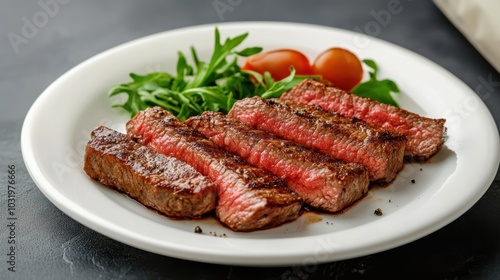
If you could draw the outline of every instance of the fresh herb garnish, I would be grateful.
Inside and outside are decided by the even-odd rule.
[[[399,106],[392,96],[390,92],[398,93],[400,92],[399,88],[395,82],[391,80],[387,79],[381,80],[377,80],[378,67],[374,60],[366,59],[362,61],[369,67],[374,71],[369,72],[370,78],[368,81],[358,84],[351,92],[359,96],[377,100],[377,101],[399,107]]]
[[[191,52],[194,67],[189,64],[184,54],[179,51],[175,75],[163,72],[159,72],[142,75],[131,73],[132,82],[119,85],[109,90],[109,97],[124,93],[129,96],[124,104],[117,104],[112,107],[119,107],[129,112],[132,117],[140,111],[151,106],[160,106],[170,111],[177,116],[180,120],[184,120],[193,115],[198,115],[207,110],[227,113],[236,101],[247,97],[260,96],[267,98],[280,96],[306,77],[295,77],[293,68],[289,76],[280,81],[274,81],[268,73],[262,75],[255,72],[241,70],[237,63],[237,56],[247,57],[259,53],[263,49],[259,47],[246,48],[240,51],[234,51],[248,36],[248,32],[232,38],[228,38],[221,44],[219,31],[216,27],[214,49],[210,61],[206,62],[200,60],[193,46]]]

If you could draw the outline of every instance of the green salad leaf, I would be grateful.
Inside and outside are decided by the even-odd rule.
[[[198,115],[207,110],[227,113],[236,101],[247,97],[260,96],[265,98],[278,97],[306,77],[295,77],[295,72],[292,68],[291,75],[280,81],[274,81],[268,73],[263,75],[250,71],[242,71],[237,62],[237,56],[247,57],[262,52],[262,47],[250,47],[239,51],[235,50],[244,40],[248,36],[248,32],[232,38],[227,38],[222,44],[218,28],[216,28],[214,49],[210,61],[206,62],[200,60],[194,47],[190,47],[193,65],[190,65],[183,52],[178,52],[178,57],[175,76],[164,72],[158,72],[142,75],[131,73],[131,82],[118,85],[109,90],[109,96],[114,96],[120,94],[128,94],[127,100],[122,104],[112,105],[127,111],[132,117],[140,111],[150,106],[161,106],[176,115],[180,120],[184,120],[194,115]]]
[[[359,96],[373,99],[383,103],[389,104],[394,106],[399,107],[399,106],[391,94],[391,92],[395,93],[399,93],[400,89],[394,81],[388,79],[380,80],[377,79],[378,67],[374,60],[366,59],[362,61],[373,70],[369,72],[370,78],[368,81],[358,84],[351,92]]]

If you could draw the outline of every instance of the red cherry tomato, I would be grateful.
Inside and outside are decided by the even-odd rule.
[[[339,87],[346,90],[350,90],[356,86],[361,81],[363,74],[362,64],[355,54],[343,48],[332,48],[325,51],[318,56],[312,65],[313,73],[318,75],[322,75],[323,79],[326,80]]]
[[[276,80],[280,80],[290,75],[290,67],[293,66],[296,72],[295,75],[311,75],[312,72],[309,60],[305,55],[297,51],[289,49],[281,49],[272,51],[260,53],[252,56],[248,58],[242,69],[254,71],[262,74],[267,71]]]

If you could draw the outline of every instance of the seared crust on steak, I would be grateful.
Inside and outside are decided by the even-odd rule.
[[[334,111],[342,115],[349,117],[355,117],[368,123],[400,133],[407,137],[407,141],[405,152],[405,157],[418,161],[425,161],[438,152],[443,145],[446,131],[444,125],[446,119],[435,119],[427,118],[400,108],[378,102],[371,99],[361,97],[336,87],[325,85],[324,83],[312,80],[305,80],[288,92],[282,95],[281,100],[288,100],[306,104],[317,105],[328,111]]]
[[[214,209],[216,202],[216,188],[213,182],[185,163],[173,158],[158,153],[129,139],[123,134],[108,128],[101,126],[92,131],[90,140],[87,145],[84,160],[84,170],[90,178],[99,181],[105,185],[123,192],[145,205],[161,212],[168,216],[181,218],[198,217]]]
[[[286,181],[289,187],[293,190],[307,203],[316,208],[331,212],[339,211],[355,202],[367,192],[369,183],[367,170],[360,164],[340,162],[324,154],[307,149],[291,141],[279,138],[265,131],[253,129],[241,122],[230,119],[221,113],[205,112],[200,116],[192,117],[185,122],[221,147],[240,156],[252,164],[268,170]]]
[[[284,181],[264,170],[250,165],[237,156],[218,148],[215,144],[193,129],[185,125],[169,112],[159,107],[153,107],[140,112],[127,123],[127,134],[133,139],[161,153],[175,157],[189,164],[201,173],[214,181],[218,187],[219,200],[216,209],[216,213],[221,222],[236,231],[250,231],[277,226],[297,218],[301,207],[301,200],[295,193],[288,189]]]
[[[406,140],[404,135],[392,133],[388,130],[373,126],[357,119],[353,119],[323,110],[321,107],[276,99],[263,99],[258,97],[244,99],[236,102],[228,115],[232,118],[243,122],[252,127],[268,131],[281,137],[320,151],[342,161],[361,163],[368,169],[371,181],[378,181],[389,182],[393,180],[398,172],[402,169]]]

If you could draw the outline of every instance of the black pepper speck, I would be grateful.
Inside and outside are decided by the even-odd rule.
[[[200,226],[196,226],[194,230],[194,232],[199,234],[203,233],[203,232]]]

